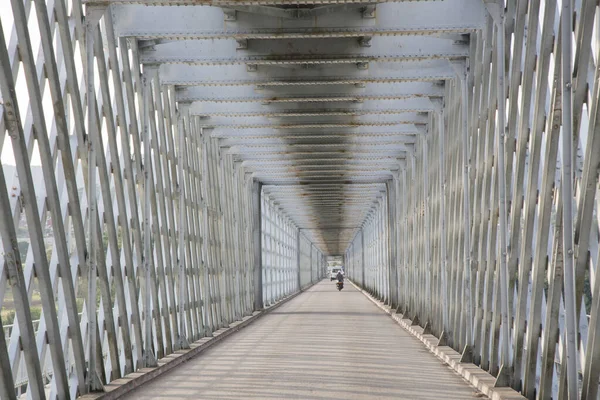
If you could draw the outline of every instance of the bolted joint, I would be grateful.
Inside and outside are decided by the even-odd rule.
[[[372,37],[370,36],[363,36],[359,38],[358,41],[359,46],[364,47],[371,47],[371,43]]]
[[[236,45],[236,50],[244,50],[248,49],[248,39],[236,39],[237,47]]]
[[[222,8],[224,15],[224,20],[227,21],[236,21],[237,19],[237,11],[232,9],[226,8]]]

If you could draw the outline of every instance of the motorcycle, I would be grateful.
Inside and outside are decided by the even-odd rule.
[[[336,284],[336,286],[339,292],[340,291],[343,289],[343,285],[344,285],[342,281],[338,281]]]

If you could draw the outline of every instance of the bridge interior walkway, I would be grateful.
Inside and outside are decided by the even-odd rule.
[[[0,351],[0,398],[66,399],[103,391],[105,385],[148,366],[320,280],[325,275],[327,256],[343,256],[347,275],[364,289],[496,379],[497,386],[513,388],[529,399],[597,399],[600,374],[600,184],[600,13],[597,0],[453,0],[428,1],[344,0],[0,0]]]
[[[167,400],[172,399],[312,399],[316,400],[353,399],[435,399],[464,400],[484,397],[383,312],[350,284],[339,293],[333,282],[326,280],[317,284],[270,313],[191,360],[134,391],[125,398],[130,399]]]

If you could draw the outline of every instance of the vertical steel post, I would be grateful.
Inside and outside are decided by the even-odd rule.
[[[509,323],[510,319],[509,315],[510,311],[509,302],[508,282],[507,247],[507,210],[505,164],[505,136],[506,125],[505,121],[506,117],[505,110],[506,99],[505,76],[505,33],[504,10],[500,4],[496,19],[497,30],[496,37],[497,57],[496,61],[497,65],[497,101],[498,111],[497,122],[498,134],[497,132],[498,184],[499,207],[500,264],[501,309],[502,317],[501,321],[502,337],[501,362],[505,369],[510,365],[510,328]]]
[[[400,312],[400,307],[404,302],[403,290],[401,288],[405,284],[402,277],[402,268],[405,256],[402,245],[403,239],[402,233],[403,231],[401,218],[400,181],[400,170],[395,175],[395,191],[396,195],[395,204],[395,221],[394,221],[396,233],[396,240],[394,244],[397,248],[396,252],[397,258],[397,280],[396,284],[398,288],[398,304],[396,308],[396,312]]]
[[[423,199],[425,203],[424,217],[425,229],[425,238],[424,242],[425,250],[425,262],[424,264],[426,269],[424,274],[425,278],[425,293],[430,294],[432,293],[431,285],[433,272],[432,273],[431,254],[431,236],[429,186],[429,162],[428,158],[429,154],[428,142],[433,120],[431,119],[432,115],[430,112],[430,121],[426,131],[423,135],[422,159]],[[433,322],[433,299],[429,295],[424,296],[426,300],[425,309],[427,321],[425,321],[428,326]]]
[[[96,301],[97,255],[98,248],[97,227],[96,162],[96,141],[99,134],[96,122],[96,96],[94,86],[94,36],[100,19],[105,9],[91,7],[87,12],[85,20],[86,62],[86,85],[88,112],[87,140],[88,150],[88,216],[89,220],[88,229],[89,242],[88,247],[88,295],[87,304],[88,326],[88,373],[86,377],[87,390],[91,392],[102,390],[103,386],[96,370],[98,337],[97,336],[97,305]]]
[[[310,282],[312,283],[314,282],[313,271],[313,245],[311,242],[310,249]]]
[[[143,100],[142,104],[143,128],[144,163],[143,162],[144,182],[144,254],[143,259],[145,279],[144,308],[145,331],[144,354],[144,360],[143,365],[146,367],[152,367],[157,365],[157,361],[153,351],[152,331],[153,313],[152,309],[151,280],[151,273],[153,252],[152,245],[152,231],[150,219],[152,214],[151,205],[151,195],[153,188],[151,169],[152,167],[151,158],[150,127],[149,129],[150,117],[149,111],[150,93],[150,87],[149,76],[152,72],[148,71],[153,67],[144,66],[142,77]]]
[[[365,238],[364,231],[364,227],[360,227],[361,241],[361,285],[364,290],[365,288],[365,244],[364,242]]]
[[[574,400],[578,398],[577,341],[577,320],[575,287],[573,225],[573,181],[572,162],[573,154],[572,145],[573,141],[572,72],[572,49],[573,13],[571,0],[563,0],[561,17],[562,29],[561,35],[562,55],[561,61],[563,98],[562,111],[562,179],[563,209],[564,284],[566,332],[567,390],[569,400]]]
[[[439,172],[440,208],[440,234],[441,282],[443,331],[440,340],[443,340],[449,336],[448,296],[447,248],[447,244],[446,240],[447,236],[446,219],[446,184],[445,155],[445,130],[443,108],[437,114],[438,118],[439,136]]]
[[[297,269],[297,273],[298,291],[302,291],[301,278],[301,261],[300,242],[300,238],[301,230],[299,227],[296,232],[297,232],[296,245]]]
[[[398,305],[398,291],[399,293],[398,283],[397,254],[396,237],[397,233],[395,219],[396,221],[396,187],[395,183],[396,179],[395,177],[386,183],[388,194],[387,198],[388,206],[388,236],[387,241],[388,247],[387,251],[389,266],[388,282],[389,292],[389,303],[392,309],[396,309]]]
[[[462,140],[463,162],[463,212],[464,224],[463,228],[464,232],[464,263],[463,290],[466,310],[465,321],[466,325],[465,340],[466,345],[465,351],[470,353],[472,342],[472,328],[473,324],[471,298],[471,276],[470,237],[471,213],[469,196],[470,192],[469,170],[470,166],[468,119],[468,115],[467,66],[465,62],[462,70],[459,70],[459,80],[461,87],[461,122]]]
[[[262,276],[263,272],[262,257],[262,225],[261,221],[262,209],[262,198],[261,194],[262,184],[257,181],[253,181],[252,186],[253,239],[254,259],[254,309],[258,311],[264,309],[263,294],[263,287]]]
[[[185,313],[186,303],[186,294],[187,290],[186,275],[185,250],[186,246],[185,242],[186,238],[185,226],[187,225],[186,220],[186,192],[184,174],[186,173],[184,169],[184,161],[186,145],[185,134],[184,115],[187,110],[188,104],[180,104],[180,108],[177,113],[177,117],[179,140],[179,149],[177,167],[178,171],[179,187],[179,241],[178,245],[179,255],[179,305],[179,321],[180,325],[179,334],[179,349],[189,348],[189,343],[186,336],[186,324]]]
[[[404,315],[408,310],[411,296],[410,293],[409,268],[410,259],[409,256],[409,235],[408,212],[409,209],[408,204],[407,181],[407,169],[405,165],[401,170],[402,180],[402,217],[404,221],[403,236],[403,249],[404,257],[403,255],[404,294],[403,292],[404,302],[402,312]]]

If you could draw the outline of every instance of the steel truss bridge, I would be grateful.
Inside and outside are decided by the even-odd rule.
[[[0,5],[0,323],[0,399],[74,398],[99,392],[124,376],[153,367],[159,362],[323,279],[328,255],[344,255],[347,276],[421,334],[434,336],[437,346],[460,353],[459,362],[491,376],[494,386],[531,399],[597,399],[600,370],[599,187],[600,153],[600,11],[596,0],[442,0],[438,1],[332,0],[3,0]]]

